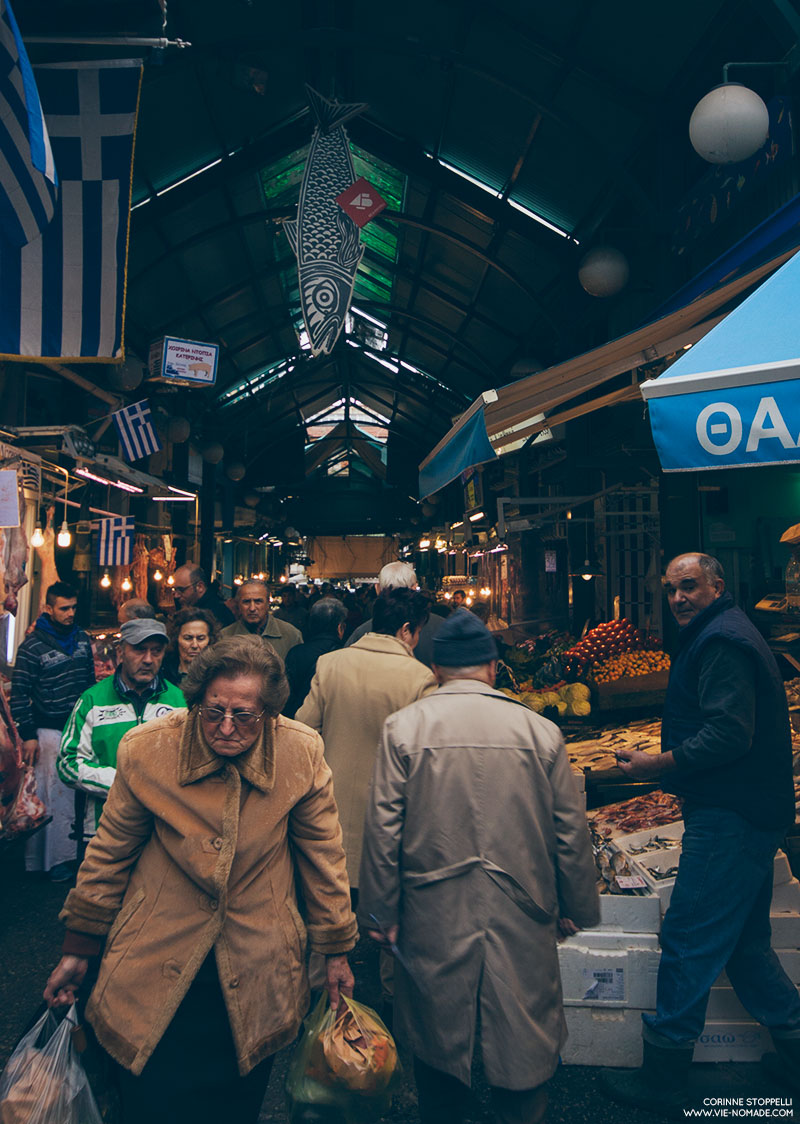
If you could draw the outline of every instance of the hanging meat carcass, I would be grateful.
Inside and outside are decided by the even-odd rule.
[[[174,607],[174,595],[171,587],[168,583],[169,576],[174,573],[176,560],[174,551],[171,547],[171,536],[165,536],[149,551],[149,578],[156,584],[158,609],[169,613]],[[156,572],[161,572],[161,579],[157,581],[153,578]],[[169,543],[169,556],[166,550]]]
[[[34,548],[40,561],[40,592],[37,616],[44,612],[45,601],[48,588],[59,579],[55,558],[55,532],[54,527],[55,507],[52,505],[47,508],[45,525],[43,529],[44,541],[42,545]]]
[[[17,593],[29,580],[25,570],[28,554],[28,542],[24,526],[26,511],[26,501],[21,487],[19,491],[20,525],[15,527],[4,529],[3,563],[5,591],[2,604],[4,609],[16,616],[18,605]]]
[[[145,536],[137,533],[133,550],[132,572],[134,588],[133,596],[147,601],[148,589],[148,575],[149,553]]]

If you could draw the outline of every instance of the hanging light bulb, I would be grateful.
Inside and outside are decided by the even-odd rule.
[[[112,582],[107,569],[103,575],[100,581],[100,586],[105,589],[110,588]]]
[[[583,569],[580,576],[585,581],[591,581],[594,576],[590,560],[587,556],[584,562]]]
[[[161,570],[157,568],[153,574],[153,581],[159,582],[163,580],[163,574]]]
[[[71,536],[67,520],[67,503],[69,475],[66,469],[65,474],[64,509],[64,518],[59,532],[57,538],[57,544],[61,547],[68,547],[71,542]]]
[[[37,521],[31,537],[31,545],[35,548],[41,547],[44,543],[44,536],[41,524],[41,521]]]
[[[133,587],[130,578],[126,575],[121,584],[121,589],[125,592],[130,592]]]
[[[167,585],[171,587],[174,586],[174,578],[173,574],[170,574],[167,579]]]

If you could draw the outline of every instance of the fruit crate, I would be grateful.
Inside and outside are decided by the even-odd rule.
[[[669,675],[668,669],[642,675],[625,677],[602,683],[595,683],[593,687],[594,699],[599,710],[630,709],[662,705],[665,699]]]

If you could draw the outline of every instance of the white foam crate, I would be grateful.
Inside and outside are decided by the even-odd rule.
[[[786,854],[781,850],[777,850],[774,862],[774,874],[773,883],[775,887],[792,881],[792,872]]]
[[[758,1062],[764,1054],[772,1050],[772,1040],[766,1028],[751,1020],[708,1020],[695,1046],[693,1062]]]
[[[642,1026],[640,1010],[619,1008],[577,1006],[565,1006],[564,1010],[569,1036],[561,1052],[562,1062],[566,1065],[625,1067],[635,1068],[642,1064]]]
[[[781,912],[800,912],[800,882],[795,878],[791,878],[790,881],[774,885],[771,906],[771,911],[776,913]]]
[[[599,929],[622,930],[629,933],[639,932],[656,934],[660,931],[661,911],[659,897],[651,894],[640,895],[610,894],[600,894],[600,918]]]
[[[563,945],[559,946],[559,963],[565,1005],[585,1005],[595,1007],[649,1009],[656,1005],[656,987],[660,950],[651,948],[624,948],[600,950],[578,945]]]
[[[770,911],[770,922],[772,930],[772,946],[775,950],[782,949],[800,949],[800,913],[795,911],[775,912]]]
[[[641,847],[657,839],[661,840],[680,841],[684,833],[684,822],[680,820],[673,823],[643,830],[625,835],[614,837],[613,842],[616,847],[630,854],[632,858],[637,859],[648,853],[643,851],[641,855],[631,854],[630,847]]]
[[[656,949],[660,948],[658,935],[654,933],[640,932],[628,932],[618,929],[595,929],[581,930],[578,934],[563,941],[559,947],[580,946],[584,948],[604,950],[632,948],[647,948]]]
[[[654,877],[653,870],[664,871],[677,867],[681,856],[681,848],[673,847],[663,850],[650,852],[644,855],[635,857],[634,861],[636,869],[645,879],[651,892],[657,896],[661,903],[662,914],[666,912],[675,883],[675,875],[667,879]]]

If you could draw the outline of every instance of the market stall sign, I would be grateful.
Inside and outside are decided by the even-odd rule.
[[[793,377],[784,382],[761,385],[746,385],[693,393],[677,393],[668,397],[651,397],[649,401],[652,431],[664,471],[689,471],[799,462],[800,458],[800,379]]]
[[[664,471],[690,471],[800,462],[800,323],[794,313],[800,297],[800,254],[796,254],[658,378],[641,384],[641,394],[648,404],[653,435]]]
[[[214,386],[216,381],[220,345],[181,339],[168,336],[151,344],[149,356],[150,379],[156,381],[185,386]]]

